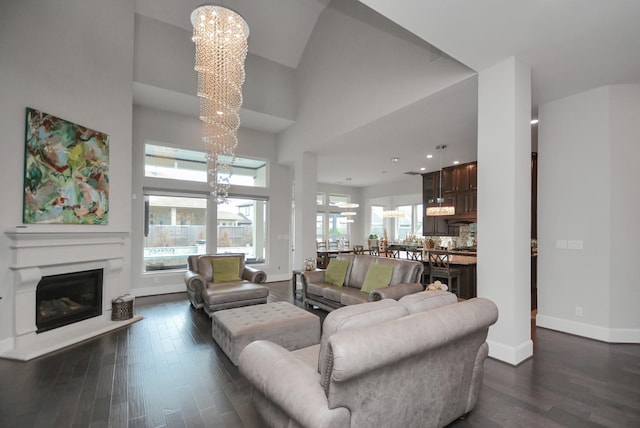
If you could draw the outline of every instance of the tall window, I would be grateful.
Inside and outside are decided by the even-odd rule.
[[[145,213],[144,256],[144,271],[150,271],[186,268],[188,255],[201,254],[205,252],[206,236],[207,198],[192,196],[167,196],[150,194],[145,197]]]
[[[316,238],[317,242],[320,242],[325,240],[324,235],[324,213],[320,212],[316,212]]]
[[[217,206],[217,253],[244,253],[247,264],[256,263],[264,263],[266,258],[267,204],[266,200],[244,198],[236,198],[230,197],[226,203]]]
[[[395,235],[397,239],[404,239],[409,235],[413,233],[413,227],[412,206],[410,205],[396,207],[396,210],[400,211],[405,215],[402,217],[398,217],[396,223],[396,231]]]
[[[341,204],[349,203],[349,197],[345,195],[317,193],[316,233],[316,241],[335,241],[340,244],[350,240],[350,223],[347,217],[341,215]]]
[[[232,187],[228,203],[219,206],[210,195],[210,190],[207,184],[206,157],[205,152],[164,146],[155,144],[145,144],[145,230],[143,246],[145,272],[163,270],[186,269],[188,255],[211,253],[245,253],[246,263],[265,263],[267,256],[267,230],[268,200],[262,197],[234,196]],[[236,157],[233,163],[231,181],[232,186],[246,186],[242,194],[252,193],[246,188],[267,186],[267,161]]]
[[[422,204],[417,204],[415,205],[411,205],[399,206],[395,209],[404,213],[404,217],[397,218],[395,224],[395,235],[397,239],[401,240],[409,238],[409,237],[414,238],[422,236],[422,226],[423,222],[422,209]]]
[[[340,243],[344,241],[345,239],[349,239],[348,234],[348,223],[345,222],[346,218],[342,216],[338,213],[329,213],[329,233],[328,235],[329,241],[335,241]]]
[[[371,234],[377,234],[381,238],[383,237],[384,231],[383,215],[384,207],[382,206],[371,206]]]
[[[415,234],[418,239],[422,239],[423,233],[423,219],[424,221],[423,212],[423,204],[416,204],[413,211],[414,221],[413,233]]]

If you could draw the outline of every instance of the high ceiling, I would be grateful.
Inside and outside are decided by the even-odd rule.
[[[237,12],[250,24],[250,38],[249,51],[262,57],[292,68],[297,68],[299,62],[319,15],[331,0],[226,0],[212,3],[224,6]],[[136,0],[136,13],[192,31],[190,19],[191,12],[199,6],[203,4],[202,0]]]
[[[358,0],[376,11],[430,44],[469,68],[470,78],[446,85],[424,97],[397,104],[392,111],[370,115],[370,120],[359,118],[357,125],[339,135],[315,136],[304,150],[318,154],[318,182],[368,186],[399,179],[405,172],[438,169],[437,157],[427,161],[425,157],[438,144],[450,142],[443,164],[456,160],[464,162],[476,159],[477,107],[477,73],[513,55],[531,66],[533,112],[537,111],[537,105],[603,85],[640,82],[640,1],[632,0],[393,0]],[[351,0],[295,0],[228,0],[221,4],[239,12],[249,23],[251,30],[249,49],[251,53],[294,69],[298,69],[318,21],[327,8],[342,8],[344,3],[358,3]],[[202,3],[195,0],[136,0],[136,13],[191,31],[190,12]],[[271,122],[264,116],[252,121],[252,112],[243,112],[243,126],[279,133],[287,124]],[[178,100],[155,106],[197,114],[197,100],[181,93]],[[157,95],[138,90],[135,102],[145,105],[161,103]],[[374,20],[370,11],[356,17],[375,27],[380,25],[380,18]],[[399,163],[390,162],[391,157],[400,157]],[[282,162],[291,162],[291,157],[283,156]],[[356,5],[355,11],[367,9]]]

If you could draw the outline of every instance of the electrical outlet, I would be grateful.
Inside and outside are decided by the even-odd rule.
[[[575,309],[575,315],[578,316],[582,317],[583,315],[583,308],[579,306],[578,305]]]

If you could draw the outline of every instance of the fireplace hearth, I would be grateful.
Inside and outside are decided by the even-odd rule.
[[[37,285],[36,294],[36,333],[40,333],[73,323],[101,315],[102,307],[103,269],[96,269],[86,271],[44,276]]]

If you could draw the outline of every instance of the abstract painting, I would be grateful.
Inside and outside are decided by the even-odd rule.
[[[62,224],[108,224],[109,202],[109,139],[108,135],[31,108],[26,109],[26,138],[23,222],[29,224],[39,223]]]

